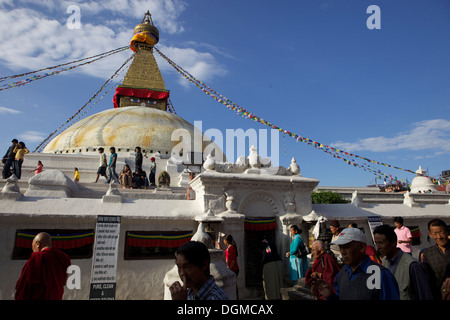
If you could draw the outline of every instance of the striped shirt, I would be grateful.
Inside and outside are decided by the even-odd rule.
[[[188,289],[187,300],[228,300],[228,298],[225,292],[216,284],[213,276],[210,276],[210,277],[206,283],[200,288],[195,296],[194,295],[192,287]]]

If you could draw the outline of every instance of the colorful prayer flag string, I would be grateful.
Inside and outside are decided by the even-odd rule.
[[[60,67],[79,62],[87,60],[101,56],[111,53],[113,54],[124,50],[128,48],[130,46],[126,46],[119,48],[103,53],[85,58],[66,63],[54,66],[41,69],[21,74],[8,76],[2,77],[0,77],[0,82],[5,81],[3,80],[9,79],[16,78],[35,73]]]
[[[33,152],[41,152],[42,150],[49,141],[51,137],[53,137],[60,129],[64,127],[76,117],[87,106],[100,92],[104,90],[104,89],[112,80],[114,78],[118,75],[119,71],[134,58],[135,54],[132,54],[120,67],[120,68],[115,71],[115,72],[101,87],[77,112],[64,123],[57,129],[54,131],[45,139],[37,146]]]
[[[165,60],[180,74],[188,81],[194,84],[206,94],[218,102],[226,106],[229,110],[233,111],[240,116],[260,123],[289,136],[299,141],[303,142],[327,153],[338,159],[345,161],[348,165],[352,165],[379,176],[387,177],[389,176],[371,167],[371,164],[374,164],[416,174],[416,172],[411,170],[405,169],[374,160],[338,149],[299,135],[281,128],[270,122],[261,118],[236,104],[196,78],[162,53],[158,48],[154,47],[156,51]],[[356,159],[360,159],[366,161],[362,164],[356,163]],[[400,182],[396,177],[395,178],[395,182]],[[430,178],[435,181],[435,178]]]
[[[177,114],[173,105],[169,97],[167,100],[167,104],[168,110],[170,113]]]
[[[1,91],[17,87],[23,86],[32,82],[38,80],[64,72],[70,70],[89,64],[122,51],[128,49],[128,45],[127,47],[118,48],[111,51],[94,56],[63,64],[47,68],[18,75],[7,76],[0,78],[0,83],[6,79],[13,79],[46,70],[50,70],[59,67],[64,66],[78,62],[84,61],[89,59],[93,59],[92,60],[84,62],[65,68],[51,72],[40,74],[34,75],[23,80],[18,81],[5,84],[0,86],[0,91]]]

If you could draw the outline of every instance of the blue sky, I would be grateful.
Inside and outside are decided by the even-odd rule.
[[[160,33],[159,49],[179,65],[240,106],[281,128],[321,143],[386,164],[414,171],[421,165],[432,176],[439,176],[443,170],[449,170],[450,138],[450,3],[446,0],[417,1],[313,0],[247,1],[221,0],[159,1],[127,0],[105,1],[62,1],[0,0],[0,77],[39,69],[94,55],[127,45],[135,27],[148,9]],[[133,52],[128,50],[94,63],[31,83],[22,87],[0,91],[0,152],[4,153],[14,137],[25,142],[31,150],[79,110]],[[155,53],[160,68],[177,114],[190,122],[201,121],[203,130],[212,128],[221,130],[224,134],[226,129],[269,129],[264,125],[242,118],[215,101],[184,79]],[[280,134],[278,164],[288,167],[292,157],[296,158],[303,176],[319,179],[322,186],[363,186],[373,183],[377,175],[353,166],[305,143],[296,141],[287,135]],[[81,29],[67,29],[67,7],[74,4],[80,8]],[[370,4],[380,7],[381,29],[369,29],[366,23],[372,14],[366,12]],[[414,179],[414,175],[403,170],[373,165],[376,169],[405,181]],[[111,108],[113,90],[87,112],[86,116]],[[121,83],[123,72],[114,85]]]

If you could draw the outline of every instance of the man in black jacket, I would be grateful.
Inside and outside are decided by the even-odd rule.
[[[18,140],[13,138],[12,142],[12,146],[9,147],[8,150],[2,159],[2,161],[4,165],[2,173],[2,178],[5,179],[9,178],[11,175],[11,168],[13,164],[15,159],[15,155],[14,150],[18,142]]]
[[[136,153],[135,158],[135,172],[139,172],[142,171],[143,156],[141,151],[141,147],[136,147],[135,150]]]

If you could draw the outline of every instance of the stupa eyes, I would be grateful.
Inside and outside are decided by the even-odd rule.
[[[142,101],[143,103],[147,103],[151,105],[156,105],[157,103],[158,102],[153,100],[147,99],[143,99]],[[129,100],[134,103],[138,103],[141,102],[141,99],[134,98],[130,98]]]

